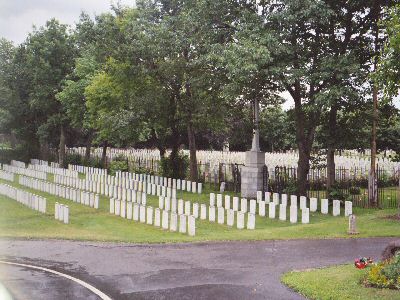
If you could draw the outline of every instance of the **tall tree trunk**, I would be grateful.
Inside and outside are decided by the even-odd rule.
[[[196,182],[197,182],[198,178],[197,162],[196,151],[196,146],[195,135],[193,127],[193,123],[189,122],[187,127],[190,157],[190,180]]]
[[[103,145],[102,158],[102,164],[103,168],[107,168],[107,153],[108,141],[104,141]]]
[[[65,160],[65,132],[64,125],[61,125],[60,128],[60,135],[59,152],[59,157],[58,159],[60,167],[66,167],[64,166]]]
[[[332,188],[335,182],[335,161],[334,159],[336,140],[337,114],[337,106],[332,106],[332,107],[329,113],[328,129],[327,150],[327,191],[329,192]]]
[[[47,141],[42,140],[41,142],[40,140],[40,159],[43,160],[48,161],[49,159],[50,152],[49,145]]]
[[[299,156],[298,165],[297,176],[298,194],[302,196],[303,195],[307,195],[307,178],[309,173],[310,167],[310,163],[309,163],[311,155],[311,150],[310,152],[311,147],[306,146],[308,145],[303,145],[303,143],[299,143]]]
[[[87,164],[90,160],[91,156],[91,150],[93,137],[92,133],[89,133],[87,139],[86,143],[85,154],[84,160]]]

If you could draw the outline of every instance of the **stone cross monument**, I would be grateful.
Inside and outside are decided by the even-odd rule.
[[[241,172],[241,193],[242,197],[247,198],[255,198],[257,194],[257,191],[261,191],[263,188],[263,168],[265,164],[265,153],[260,151],[259,140],[259,104],[258,100],[254,100],[253,105],[254,122],[253,137],[252,146],[251,150],[245,153],[245,166],[242,167]]]

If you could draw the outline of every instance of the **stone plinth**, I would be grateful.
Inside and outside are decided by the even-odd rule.
[[[257,198],[257,191],[263,191],[263,168],[265,164],[265,153],[258,151],[247,151],[245,155],[245,166],[242,167],[241,172],[241,191],[242,197],[249,198]]]

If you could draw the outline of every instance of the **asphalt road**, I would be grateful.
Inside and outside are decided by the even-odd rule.
[[[387,238],[367,239],[305,240],[244,242],[229,242],[186,244],[168,244],[146,245],[120,244],[70,241],[52,241],[0,240],[0,259],[20,263],[44,267],[64,273],[84,281],[95,287],[113,299],[274,299],[304,299],[280,283],[280,276],[289,270],[311,268],[351,262],[357,257],[370,256],[378,259],[386,244],[393,239]],[[68,279],[49,273],[24,267],[0,264],[0,282],[5,286],[15,299],[98,299],[100,298],[82,286]]]

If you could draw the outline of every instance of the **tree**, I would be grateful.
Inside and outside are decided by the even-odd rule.
[[[65,152],[65,132],[68,122],[60,102],[56,99],[56,95],[62,88],[62,83],[66,76],[71,73],[73,65],[73,61],[76,52],[73,42],[68,33],[67,26],[59,23],[56,19],[52,19],[46,22],[45,26],[35,30],[29,36],[24,45],[27,56],[27,65],[31,74],[31,88],[29,96],[29,105],[37,112],[36,117],[38,124],[38,128],[37,132],[46,158],[46,154],[49,142],[54,142],[52,135],[56,129],[59,131],[59,160],[60,164],[64,164]]]

